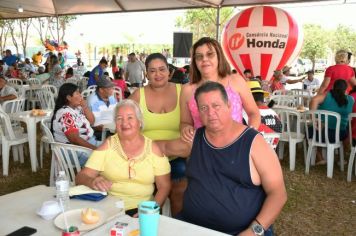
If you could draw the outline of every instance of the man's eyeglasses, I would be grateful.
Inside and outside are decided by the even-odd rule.
[[[210,51],[212,52],[209,52],[204,55],[205,54],[202,54],[198,53],[200,54],[195,54],[194,57],[196,61],[202,61],[204,58],[204,56],[208,58],[209,59],[211,59],[215,57],[216,53],[217,52]]]
[[[135,161],[136,160],[132,159],[128,161],[128,165],[129,179],[131,179],[135,178],[136,174],[135,169],[134,171],[133,167],[135,163]]]

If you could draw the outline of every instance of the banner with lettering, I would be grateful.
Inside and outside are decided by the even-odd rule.
[[[241,75],[245,69],[251,69],[254,76],[261,76],[263,80],[271,80],[274,70],[280,70],[286,65],[290,65],[300,53],[303,43],[303,32],[294,19],[285,11],[276,7],[264,6],[258,6],[246,9],[232,17],[225,27],[222,36],[222,45],[225,54],[230,62]]]

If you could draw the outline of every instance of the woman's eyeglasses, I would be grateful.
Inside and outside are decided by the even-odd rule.
[[[136,160],[132,159],[128,161],[128,167],[129,179],[131,179],[135,178],[136,174],[135,169],[134,171],[133,167],[135,163],[135,161]]]
[[[200,54],[195,54],[194,57],[196,61],[202,61],[204,58],[204,56],[208,58],[209,59],[211,59],[215,57],[216,53],[214,52],[210,52],[206,53],[205,55],[203,54],[202,54],[198,53]]]

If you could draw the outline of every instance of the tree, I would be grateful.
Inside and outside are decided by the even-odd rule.
[[[48,24],[47,18],[43,17],[39,18],[35,18],[32,24],[38,33],[39,34],[41,43],[44,45],[48,34],[49,29]]]
[[[76,19],[76,16],[60,16],[58,17],[47,17],[37,18],[33,23],[34,28],[36,29],[40,37],[40,39],[43,45],[45,44],[46,39],[50,38],[53,39],[57,40],[59,44],[63,43],[66,31],[67,26],[73,21]]]
[[[30,18],[26,18],[28,19],[20,19],[17,21],[20,29],[20,35],[24,56],[26,59],[26,52],[27,44],[28,34],[29,28],[32,22],[32,19]]]
[[[329,45],[333,52],[336,52],[337,50],[344,49],[349,51],[353,53],[354,55],[356,52],[356,32],[350,27],[343,25],[339,24],[336,29],[330,32],[331,38]]]
[[[197,41],[201,37],[207,36],[215,38],[216,30],[216,21],[217,9],[213,8],[205,8],[201,9],[194,9],[186,11],[183,17],[178,17],[176,20],[176,27],[180,27],[193,33],[193,41]],[[221,8],[220,13],[220,25],[225,25],[230,18],[232,17],[233,13],[233,7],[228,7],[226,8]],[[221,35],[222,28],[220,26],[220,32]]]
[[[301,54],[301,57],[306,58],[308,58],[312,61],[313,65],[313,69],[315,64],[315,59],[319,58],[323,58],[326,56],[328,39],[328,35],[326,31],[322,29],[320,25],[308,24],[304,25],[303,24],[304,34],[304,43]]]
[[[8,21],[10,20],[0,20],[0,52],[4,51],[6,45],[8,33],[9,33],[9,26]]]
[[[16,20],[9,20],[7,23],[11,37],[13,43],[16,49],[16,53],[18,54],[19,53],[17,40],[16,37],[17,37],[15,33],[16,24],[15,23]]]

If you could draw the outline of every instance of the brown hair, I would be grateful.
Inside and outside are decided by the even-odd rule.
[[[190,72],[190,77],[192,85],[193,84],[200,82],[202,78],[200,72],[197,67],[195,59],[195,52],[197,48],[206,44],[210,49],[214,48],[215,49],[218,60],[218,75],[223,78],[231,74],[231,69],[229,64],[222,50],[222,48],[218,41],[212,38],[208,37],[204,37],[195,42],[195,43],[192,48]]]

